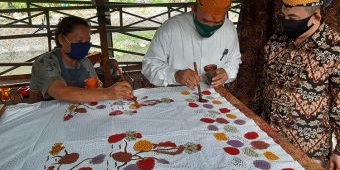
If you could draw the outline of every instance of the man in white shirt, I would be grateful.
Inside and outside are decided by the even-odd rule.
[[[216,76],[212,80],[211,86],[214,87],[231,82],[236,78],[241,61],[241,57],[236,29],[232,22],[226,18],[227,12],[231,5],[231,0],[197,0],[192,12],[178,15],[166,21],[157,31],[143,60],[142,74],[152,83],[157,86],[167,86],[171,84],[181,84],[193,89],[198,85],[200,81],[205,79],[203,67],[210,64],[217,64]],[[197,63],[199,76],[195,72],[193,62]]]

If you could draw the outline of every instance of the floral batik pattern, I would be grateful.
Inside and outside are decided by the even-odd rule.
[[[297,46],[284,35],[280,33],[274,34],[269,41],[265,48],[265,60],[263,76],[257,90],[256,101],[253,105],[253,109],[270,123],[272,127],[306,153],[312,158],[324,160],[328,160],[332,149],[331,136],[333,132],[337,135],[338,143],[336,150],[340,151],[339,142],[340,144],[340,86],[340,38],[338,33],[334,32],[323,22],[318,30],[311,37],[301,44]]]

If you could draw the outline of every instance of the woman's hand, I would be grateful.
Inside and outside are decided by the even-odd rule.
[[[123,99],[127,99],[129,100],[133,98],[133,91],[131,85],[126,81],[122,81],[124,82],[118,82],[111,86],[105,89],[105,93],[107,93],[107,98],[108,100]]]

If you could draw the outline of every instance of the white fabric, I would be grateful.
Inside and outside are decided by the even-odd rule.
[[[95,170],[116,169],[115,162],[119,166],[122,162],[116,162],[109,156],[111,154],[124,151],[125,144],[124,140],[113,144],[108,143],[108,137],[112,135],[132,131],[140,133],[143,137],[134,141],[127,141],[127,152],[134,154],[133,144],[140,140],[146,140],[156,144],[161,142],[170,141],[180,146],[190,142],[201,145],[202,149],[195,153],[189,154],[184,152],[177,155],[172,155],[150,152],[140,153],[140,156],[168,160],[168,164],[156,162],[154,166],[155,170],[218,170],[241,169],[255,170],[254,161],[263,160],[270,163],[270,169],[292,168],[298,170],[303,169],[300,165],[266,134],[257,127],[253,120],[249,119],[213,90],[209,89],[212,94],[204,96],[214,108],[208,109],[204,107],[202,103],[195,102],[200,106],[194,109],[188,106],[189,100],[198,98],[191,90],[189,95],[184,95],[180,92],[188,89],[184,87],[164,87],[152,89],[141,89],[134,92],[141,103],[147,100],[170,98],[175,101],[168,103],[160,103],[153,106],[147,106],[137,109],[137,113],[131,115],[125,114],[113,116],[108,115],[115,110],[130,111],[129,106],[133,102],[123,101],[111,101],[101,102],[94,106],[88,104],[80,105],[79,108],[86,108],[88,113],[77,113],[70,119],[64,122],[64,115],[69,113],[69,104],[54,101],[37,103],[32,105],[22,104],[7,108],[0,120],[0,170],[31,170],[46,169],[50,166],[58,166],[57,162],[61,158],[51,156],[49,152],[55,143],[61,142],[69,154],[78,153],[80,158],[74,163],[61,165],[59,170],[68,169],[80,163],[75,169],[83,167],[90,167]],[[259,157],[249,157],[241,150],[250,147],[250,142],[242,136],[249,131],[256,132],[260,135],[256,140],[261,140],[271,145],[265,150],[253,149]],[[245,144],[240,149],[241,153],[234,157],[222,149],[229,146],[226,141],[217,141],[214,137],[213,133],[223,133],[229,136],[229,140],[240,140]],[[239,119],[246,120],[244,125],[236,125],[233,119],[229,119],[223,114],[217,114],[220,108],[227,108],[231,110],[228,114],[234,114]],[[209,124],[199,121],[203,118],[224,118],[228,120],[228,124],[213,123]],[[91,164],[87,158],[92,158],[101,154],[105,155],[103,162],[96,164]],[[280,159],[273,161],[267,160],[262,154],[268,151],[275,153]],[[237,127],[238,133],[227,132],[223,130],[226,125]],[[219,131],[212,131],[207,129],[208,124],[218,127]],[[131,164],[137,163],[135,159],[120,168],[122,170]],[[223,103],[216,105],[212,104],[213,99]],[[58,156],[64,155],[66,151],[62,150]],[[214,110],[216,114],[209,112]]]
[[[199,73],[204,79],[204,66],[210,64],[216,64],[219,68],[223,68],[227,73],[229,78],[228,78],[227,82],[233,81],[237,75],[240,62],[241,63],[239,47],[239,43],[235,27],[230,20],[226,19],[222,27],[215,32],[210,38],[203,38],[196,32],[192,13],[187,13],[178,15],[166,21],[157,31],[143,60],[142,74],[153,84],[159,86],[166,86],[170,84],[176,84],[176,81],[174,77],[175,72],[179,70],[183,70],[188,68],[193,69],[193,61],[197,63]],[[224,50],[228,50],[228,53],[222,58]]]

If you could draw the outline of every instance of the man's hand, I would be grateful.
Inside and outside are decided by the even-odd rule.
[[[334,153],[333,153],[330,158],[330,166],[329,170],[340,170],[340,155],[338,155]]]
[[[194,90],[196,86],[200,83],[200,78],[195,71],[194,71],[190,69],[185,69],[187,70],[180,70],[175,73],[175,78],[177,82],[183,85],[185,85],[191,89]]]
[[[124,82],[118,82],[104,90],[108,94],[106,94],[108,98],[106,98],[110,100],[121,99],[132,99],[133,97],[133,93],[131,85],[126,81],[122,81]]]
[[[212,87],[216,87],[221,85],[225,83],[227,81],[228,77],[228,75],[226,71],[222,68],[218,68],[217,70],[216,68],[216,75],[217,76],[213,77],[211,85]]]

